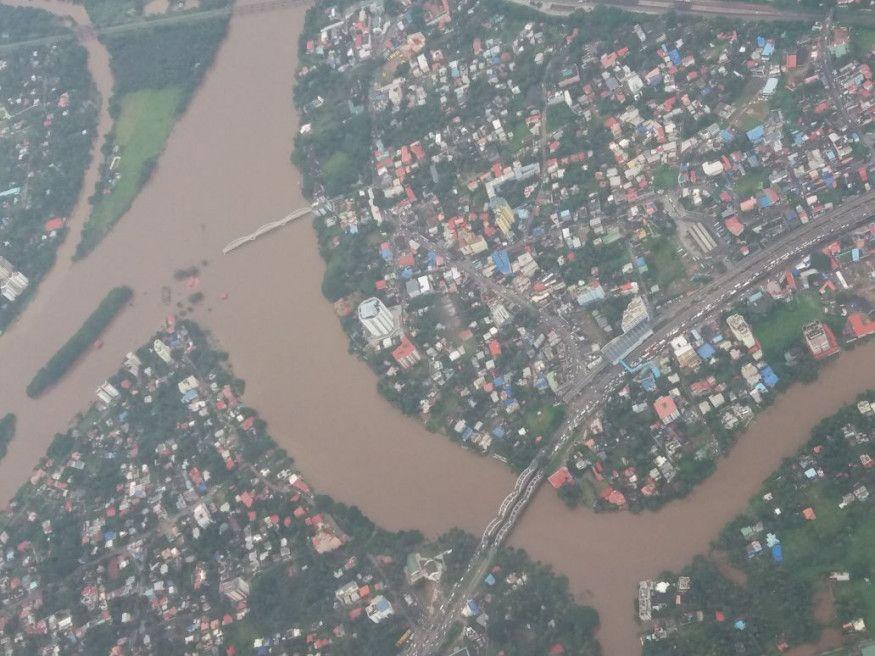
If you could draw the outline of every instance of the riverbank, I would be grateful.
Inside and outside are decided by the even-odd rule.
[[[68,258],[76,240],[72,233],[63,247],[69,253],[50,273],[31,307],[0,341],[0,358],[5,368],[0,383],[0,411],[18,415],[17,435],[0,467],[0,493],[5,501],[27,476],[57,430],[92,400],[92,390],[117,368],[119,356],[143,342],[166,315],[178,310],[176,303],[198,290],[205,296],[192,315],[209,327],[224,349],[234,354],[236,374],[247,380],[246,398],[260,410],[277,442],[290,453],[311,483],[340,501],[360,506],[376,523],[389,528],[418,528],[431,537],[457,524],[479,535],[512,483],[512,476],[499,462],[477,458],[401,416],[378,396],[373,375],[346,351],[347,340],[319,288],[324,268],[312,228],[301,221],[224,257],[220,251],[228,241],[303,205],[298,177],[288,158],[297,124],[290,100],[303,7],[235,18],[213,67],[171,136],[154,177],[133,204],[128,215],[87,259],[71,266]],[[598,608],[604,625],[599,634],[606,656],[637,654],[633,599],[635,580],[664,567],[678,567],[706,547],[726,520],[738,511],[777,462],[805,439],[811,424],[843,403],[830,395],[851,397],[871,384],[875,347],[866,345],[826,366],[816,387],[794,387],[761,416],[708,481],[686,498],[657,513],[609,516],[568,510],[550,489],[539,494],[511,541],[568,575],[577,599]],[[29,380],[44,358],[64,342],[111,287],[127,283],[136,291],[135,302],[106,331],[103,350],[93,351],[38,402],[25,397],[22,381]],[[175,281],[173,272],[199,264],[197,280]]]
[[[761,413],[745,434],[741,435],[727,457],[720,460],[715,473],[683,499],[671,503],[658,512],[605,514],[568,510],[551,489],[542,488],[512,536],[510,544],[525,547],[535,558],[548,562],[569,577],[577,600],[597,608],[603,621],[598,638],[606,654],[630,655],[640,653],[633,595],[638,581],[667,569],[679,569],[696,555],[706,553],[724,525],[746,506],[748,500],[780,462],[805,443],[816,423],[853,400],[859,392],[872,386],[875,367],[875,343],[868,343],[824,366],[816,384],[794,386],[779,397],[773,405]]]

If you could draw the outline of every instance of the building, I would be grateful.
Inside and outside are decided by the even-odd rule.
[[[680,417],[680,413],[674,400],[671,396],[667,395],[657,398],[654,402],[654,409],[663,424],[667,425],[678,419]]]
[[[394,333],[397,327],[394,315],[379,298],[372,297],[365,300],[358,306],[357,313],[358,318],[362,325],[371,337],[375,339],[381,339],[388,337]]]
[[[406,579],[410,585],[414,585],[420,581],[427,580],[433,582],[438,582],[442,577],[444,569],[443,558],[442,554],[436,558],[424,557],[419,552],[415,552],[408,555],[404,569]]]
[[[20,272],[17,271],[0,283],[0,294],[9,301],[13,301],[27,288],[29,281],[27,277]]]
[[[494,214],[496,224],[499,228],[504,236],[506,237],[512,232],[512,228],[515,222],[515,216],[513,210],[505,199],[501,197],[496,197],[489,203]]]
[[[623,313],[621,322],[621,326],[623,333],[627,333],[642,324],[648,322],[650,318],[648,309],[644,300],[640,295],[636,295],[630,301]]]
[[[220,593],[232,602],[237,603],[244,601],[248,598],[250,588],[249,583],[240,577],[221,582],[219,588]]]
[[[648,322],[642,322],[635,327],[610,341],[602,347],[602,354],[603,358],[612,364],[616,365],[650,337],[653,333]]]
[[[838,353],[839,347],[836,339],[830,328],[821,322],[811,322],[803,327],[803,336],[806,346],[813,357],[817,360],[822,360]]]
[[[390,602],[383,596],[381,595],[374,598],[372,602],[366,607],[366,613],[369,619],[376,624],[377,624],[394,615],[394,610]]]
[[[870,319],[864,314],[860,312],[854,312],[849,315],[843,332],[845,337],[848,341],[852,341],[863,338],[875,333],[875,322]]]
[[[679,335],[671,340],[670,344],[674,355],[680,367],[686,369],[694,369],[698,367],[701,361],[695,350],[684,335]]]
[[[606,296],[603,288],[598,281],[592,281],[592,282],[581,288],[576,300],[583,307],[587,307],[605,298]]]
[[[726,321],[729,328],[736,340],[742,344],[748,349],[752,349],[757,346],[757,342],[749,326],[743,316],[739,314],[735,314],[728,317]]]
[[[408,369],[414,366],[421,360],[421,356],[418,351],[415,345],[404,335],[401,340],[400,344],[392,351],[392,356],[403,369]]]

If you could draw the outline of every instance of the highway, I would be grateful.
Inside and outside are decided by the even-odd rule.
[[[431,623],[418,629],[406,652],[410,656],[430,656],[435,654],[467,601],[479,585],[498,549],[509,534],[546,476],[544,468],[550,457],[568,445],[578,428],[594,409],[623,382],[624,372],[618,367],[606,365],[598,371],[580,374],[565,394],[568,410],[566,419],[553,440],[542,448],[527,469],[520,474],[511,490],[500,505],[497,514],[488,525],[466,572],[452,590]],[[648,358],[663,348],[670,338],[704,319],[706,315],[714,315],[726,308],[743,292],[757,281],[784,268],[790,260],[802,256],[816,245],[840,236],[852,228],[875,218],[870,208],[875,200],[875,190],[856,197],[772,242],[769,247],[753,254],[738,263],[730,270],[710,283],[665,307],[654,326],[654,334],[637,348],[638,358]]]

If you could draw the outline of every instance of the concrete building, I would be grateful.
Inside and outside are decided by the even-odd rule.
[[[389,336],[398,328],[393,314],[379,298],[372,297],[363,301],[358,307],[357,312],[358,318],[361,323],[370,336],[375,339],[381,339]]]
[[[741,314],[735,314],[727,317],[727,324],[734,337],[747,348],[751,349],[755,347],[757,343],[749,326]]]
[[[821,322],[813,322],[803,326],[803,336],[806,346],[813,357],[818,360],[822,360],[838,353],[839,347],[836,339],[830,328]]]
[[[366,613],[369,619],[376,624],[377,624],[394,615],[394,610],[390,602],[383,596],[381,595],[374,598],[372,602],[366,607]]]
[[[219,588],[219,592],[228,599],[235,603],[241,602],[248,598],[250,588],[249,583],[240,577],[221,582]]]
[[[621,325],[622,331],[626,334],[641,324],[648,322],[650,318],[649,313],[643,298],[640,296],[634,296],[624,311],[622,316]]]
[[[9,301],[13,301],[28,287],[29,279],[20,272],[17,271],[0,283],[0,294]]]
[[[656,399],[654,403],[654,409],[663,424],[667,425],[678,419],[680,417],[680,413],[674,400],[671,396],[665,395]]]
[[[495,217],[495,222],[505,237],[509,235],[515,222],[515,216],[513,210],[505,199],[501,197],[496,197],[491,201],[490,205]]]

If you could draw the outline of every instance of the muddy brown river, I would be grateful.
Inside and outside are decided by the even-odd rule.
[[[192,316],[211,330],[231,358],[236,373],[247,381],[246,399],[268,421],[273,436],[294,458],[306,477],[322,491],[360,508],[387,528],[417,528],[431,536],[456,525],[480,534],[514,479],[501,463],[470,454],[397,414],[376,392],[375,379],[365,366],[347,353],[346,339],[330,306],[319,293],[323,267],[309,221],[300,221],[225,256],[220,252],[225,243],[304,205],[297,174],[288,160],[297,123],[290,101],[303,7],[235,17],[214,66],[174,130],[153,177],[116,228],[86,260],[73,264],[70,258],[88,207],[81,203],[71,220],[71,233],[33,303],[0,340],[0,411],[18,415],[18,433],[0,467],[0,495],[6,501],[27,477],[56,432],[94,399],[93,390],[116,369],[124,353],[142,344],[187,295],[199,290],[206,296]],[[550,489],[540,492],[510,540],[568,576],[577,599],[597,607],[603,619],[599,637],[607,656],[631,656],[639,652],[633,609],[636,580],[683,564],[702,551],[780,461],[805,440],[812,425],[873,383],[875,347],[872,343],[828,365],[817,387],[795,387],[761,416],[710,478],[690,496],[657,513],[602,515],[566,509]],[[77,329],[110,288],[125,284],[135,289],[135,299],[103,335],[103,349],[92,351],[55,387],[35,402],[23,390],[35,371]],[[90,67],[105,99],[113,86],[104,48],[89,40]],[[87,20],[81,9],[63,1],[16,2]],[[199,287],[193,289],[172,279],[176,269],[200,265]],[[83,199],[92,192],[97,162],[88,172]],[[107,113],[101,114],[101,135],[111,127]],[[171,303],[164,303],[164,287],[171,288]]]

